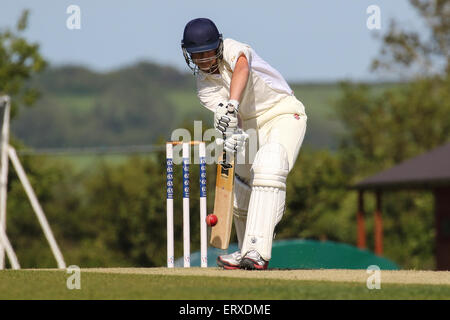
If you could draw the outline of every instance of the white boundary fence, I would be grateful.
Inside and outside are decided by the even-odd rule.
[[[6,233],[6,216],[7,194],[8,170],[8,158],[10,159],[16,171],[28,197],[34,211],[43,230],[46,238],[50,246],[57,263],[58,269],[66,269],[66,265],[62,254],[59,248],[43,211],[33,190],[30,183],[13,147],[9,145],[9,132],[10,110],[10,96],[0,96],[0,108],[4,108],[3,124],[1,134],[1,155],[0,159],[1,163],[0,178],[0,270],[5,268],[5,250],[8,258],[13,269],[20,269],[20,265]]]

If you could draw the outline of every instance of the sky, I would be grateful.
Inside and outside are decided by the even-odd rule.
[[[309,81],[364,80],[373,81],[380,80],[378,75],[371,72],[369,68],[371,62],[379,53],[381,41],[375,36],[387,32],[390,20],[394,19],[406,28],[422,29],[422,22],[407,0],[318,0],[266,1],[240,0],[214,1],[196,0],[192,1],[98,0],[27,0],[0,0],[0,29],[14,27],[23,9],[30,9],[29,27],[24,34],[28,40],[39,43],[43,55],[52,65],[80,64],[98,71],[108,71],[145,60],[172,66],[182,71],[188,72],[180,47],[184,27],[192,18],[205,17],[212,19],[226,38],[231,38],[249,44],[265,60],[279,71],[289,81],[305,82]],[[371,4],[380,7],[381,30],[369,30],[365,24],[370,15],[366,11]],[[78,5],[81,11],[81,29],[69,29],[65,24],[70,15],[66,11],[70,5]]]

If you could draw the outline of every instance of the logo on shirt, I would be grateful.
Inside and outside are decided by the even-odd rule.
[[[294,118],[298,120],[300,119],[300,115],[298,114],[294,114]]]

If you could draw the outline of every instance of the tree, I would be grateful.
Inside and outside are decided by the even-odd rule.
[[[338,115],[347,131],[341,142],[339,153],[342,157],[343,171],[352,183],[447,142],[450,138],[450,123],[447,118],[450,113],[450,62],[449,57],[450,41],[450,2],[438,0],[431,1],[411,0],[411,4],[416,8],[428,27],[429,39],[423,39],[417,32],[400,30],[396,22],[392,22],[389,31],[383,38],[383,47],[378,58],[373,61],[372,68],[376,70],[387,70],[392,73],[400,71],[410,73],[409,82],[398,84],[377,93],[365,84],[342,83],[343,94],[337,105]],[[433,204],[431,195],[420,191],[391,193],[384,197],[384,231],[386,242],[385,254],[404,267],[423,268],[432,268],[433,236]],[[365,210],[373,211],[373,202]]]
[[[27,27],[29,11],[24,9],[17,23],[16,27],[13,31],[8,28],[0,32],[0,95],[7,94],[14,97],[12,105],[12,116],[14,116],[18,104],[23,104],[29,106],[34,103],[39,94],[37,90],[27,86],[26,82],[34,74],[43,70],[47,64],[43,57],[39,54],[39,45],[35,43],[30,43],[21,35]]]
[[[429,39],[423,39],[416,31],[405,31],[398,28],[396,22],[392,21],[388,32],[383,38],[383,47],[379,57],[373,61],[372,69],[386,69],[392,72],[399,69],[417,71],[410,82],[392,87],[377,94],[371,91],[367,85],[342,83],[343,97],[337,104],[339,117],[347,130],[347,135],[342,141],[341,150],[347,153],[349,164],[360,156],[359,166],[350,166],[349,170],[367,175],[375,171],[395,164],[446,142],[450,136],[450,124],[447,119],[450,111],[450,2],[442,0],[425,1],[421,0],[410,0],[412,6],[416,8],[428,27]]]
[[[383,45],[379,58],[375,59],[372,64],[372,69],[377,70],[384,69],[394,71],[397,67],[415,70],[419,74],[425,75],[436,74],[449,73],[450,69],[450,2],[446,0],[410,0],[411,5],[416,9],[428,28],[427,33],[430,37],[425,39],[416,31],[410,31],[402,30],[395,21],[391,21],[388,33],[383,38]]]

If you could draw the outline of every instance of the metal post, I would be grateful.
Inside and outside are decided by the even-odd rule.
[[[1,229],[0,227],[0,242],[6,250],[7,255],[11,264],[12,269],[20,269],[20,265],[13,249],[5,232],[2,227]]]
[[[8,171],[8,156],[9,134],[10,106],[10,100],[9,96],[4,96],[0,98],[0,106],[5,108],[4,113],[2,129],[1,134],[1,160],[0,183],[0,227],[5,235],[6,237],[6,213],[7,193]],[[0,242],[0,270],[5,268],[5,247],[1,244],[5,242]]]
[[[59,269],[65,269],[66,265],[60,250],[56,242],[50,227],[43,211],[31,186],[20,162],[14,149],[10,146],[6,149],[8,149],[8,154],[16,171],[30,201],[33,209],[36,213],[37,217],[47,239],[57,263]]]

